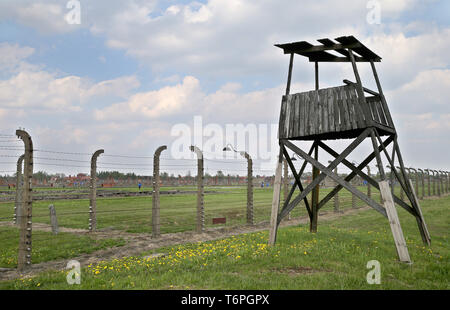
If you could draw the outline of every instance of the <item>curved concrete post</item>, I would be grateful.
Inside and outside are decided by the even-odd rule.
[[[440,186],[439,186],[441,190],[440,189],[440,194],[444,194],[445,193],[444,182],[444,171],[440,170],[439,171],[439,175],[440,173],[439,179],[440,183],[439,181]]]
[[[246,152],[240,152],[241,156],[245,157],[247,160],[247,213],[247,224],[253,225],[254,224],[254,220],[253,199],[253,187],[252,166],[252,159],[250,155]]]
[[[339,191],[334,195],[334,199],[333,203],[334,207],[334,212],[339,212],[340,205],[339,204]],[[338,168],[337,166],[334,170],[334,172],[337,176],[338,174]]]
[[[23,183],[22,200],[20,205],[21,213],[19,220],[20,225],[18,259],[18,270],[22,270],[31,265],[32,241],[32,187],[33,165],[33,144],[30,136],[25,130],[16,130],[16,134],[24,143],[25,148],[24,161]]]
[[[404,198],[404,192],[402,187],[401,186],[400,184],[400,198],[403,202]],[[401,168],[397,166],[397,169],[399,169],[401,173],[401,169]],[[403,180],[405,181],[405,185],[407,181],[408,182],[407,180]],[[409,169],[405,167],[405,170],[407,170]],[[409,175],[409,170],[408,173]],[[408,177],[409,179],[409,176]]]
[[[190,146],[190,150],[196,154],[197,158],[197,164],[198,168],[197,177],[197,184],[198,188],[197,199],[197,220],[196,231],[201,234],[204,230],[204,189],[203,180],[204,176],[203,159],[203,153],[198,147],[194,146]]]
[[[25,154],[24,154],[19,157],[19,158],[17,162],[16,179],[16,188],[15,199],[14,216],[13,220],[15,225],[19,225],[21,221],[17,219],[21,217],[22,213],[20,212],[22,211],[21,204],[23,193],[23,182],[22,167]]]
[[[447,176],[446,177],[446,192],[448,193],[450,190],[450,181],[449,176],[450,176],[448,171],[445,172]]]
[[[422,192],[421,193],[420,199],[422,199],[423,201],[425,194],[425,178],[424,171],[421,169],[419,168],[416,170],[420,171],[421,175]]]
[[[425,169],[423,170],[427,172],[428,179],[427,177],[428,181],[428,197],[432,196],[431,195],[431,178],[430,171],[429,169]]]
[[[152,237],[157,239],[160,235],[160,169],[159,171],[160,165],[160,155],[163,151],[167,149],[166,144],[157,148],[154,154],[153,161],[153,176],[152,209]]]
[[[96,226],[97,222],[96,221],[96,203],[97,181],[97,174],[96,170],[97,166],[97,159],[100,154],[104,153],[104,149],[102,149],[95,151],[91,158],[91,162],[90,185],[90,203],[89,212],[90,216],[89,221],[89,230],[90,232],[95,231],[97,227]]]
[[[388,168],[390,168],[390,182],[391,192],[394,197],[394,191],[395,187],[394,182],[394,174],[392,170],[392,167],[389,165],[385,166]],[[381,201],[379,202],[383,203],[382,199],[381,198],[381,194],[380,197]]]
[[[432,180],[433,184],[432,189],[433,196],[437,195],[436,194],[436,186],[435,171],[430,169],[429,172],[433,173],[432,174]]]
[[[441,196],[440,188],[439,183],[440,185],[440,179],[439,172],[436,170],[433,171],[436,173],[436,178],[435,178],[437,182],[436,188],[437,186],[437,192],[438,196]]]
[[[411,167],[412,168],[408,168],[413,171],[414,171],[415,177],[415,189],[416,195],[419,195],[419,180],[418,173],[416,169]]]

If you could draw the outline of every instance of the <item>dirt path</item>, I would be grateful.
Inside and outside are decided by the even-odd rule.
[[[122,258],[122,257],[139,255],[143,252],[156,249],[163,247],[186,243],[210,241],[244,233],[251,233],[269,229],[269,221],[250,226],[249,225],[241,226],[214,228],[207,228],[204,233],[187,232],[162,234],[159,239],[152,239],[150,234],[139,234],[127,233],[115,230],[103,230],[92,233],[82,229],[73,229],[60,227],[60,232],[65,232],[88,235],[96,239],[111,238],[123,238],[127,243],[123,246],[100,250],[89,254],[82,254],[71,259],[77,260],[84,266],[102,261]],[[61,270],[65,268],[67,263],[70,259],[63,259],[54,261],[44,262],[32,265],[26,272],[20,273],[15,269],[5,268],[0,268],[0,281],[15,279],[15,278],[32,276],[40,272],[48,270]],[[329,221],[344,216],[349,215],[370,209],[370,207],[361,207],[363,208],[349,209],[336,213],[332,211],[319,213],[320,221]],[[283,221],[280,227],[293,226],[310,222],[308,216],[294,219]],[[51,226],[44,224],[37,224],[33,223],[33,230],[51,231]]]

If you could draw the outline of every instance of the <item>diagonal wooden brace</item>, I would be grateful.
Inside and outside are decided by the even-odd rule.
[[[301,193],[304,189],[301,182],[301,175],[302,175],[307,163],[306,161],[303,163],[301,168],[298,174],[297,173],[295,167],[292,162],[292,161],[289,157],[286,149],[281,140],[280,145],[281,149],[292,172],[296,181],[294,185],[294,188],[290,191],[293,193],[289,195],[287,200],[289,200],[289,201],[285,201],[284,206],[283,204],[283,209],[287,206],[290,200],[292,195],[295,190],[295,185],[297,185]],[[312,212],[307,199],[305,196],[304,200],[306,209],[310,218],[312,218]],[[308,154],[311,155],[316,145],[316,143],[314,142]]]
[[[344,159],[342,163],[365,180],[377,189],[380,190],[380,188],[378,182],[371,177],[366,174],[362,169],[362,167],[360,168],[355,166],[351,163]],[[402,207],[408,212],[413,215],[416,216],[415,209],[412,208],[399,198],[397,196],[393,195],[393,197],[394,201]],[[334,157],[337,157],[338,155],[335,151],[322,142],[320,142],[319,145],[320,147]]]
[[[343,188],[343,186],[339,184],[328,194],[327,194],[325,198],[324,197],[320,203],[319,202],[318,209],[319,209],[324,205],[336,194]],[[372,152],[358,167],[358,169],[362,169],[370,163],[375,157],[375,152]],[[358,174],[355,172],[351,172],[344,180],[348,182],[356,176]],[[384,146],[388,146],[393,140],[393,136],[388,137],[383,144]],[[381,146],[379,148],[381,151]]]
[[[289,142],[285,142],[286,146],[301,156],[307,161],[334,180],[340,184],[352,193],[365,202],[370,206],[379,212],[384,216],[387,217],[385,209],[379,204],[361,192],[356,188],[352,185],[337,175],[330,169],[330,167],[326,167],[304,152],[293,144]],[[301,197],[310,189],[309,187],[315,182],[311,182],[310,184],[301,195],[299,195],[296,199]],[[282,211],[281,215],[279,216],[283,216],[283,211],[286,213],[287,209]],[[330,164],[331,167],[337,160],[337,159]],[[323,175],[321,174],[319,177]]]
[[[279,217],[279,222],[285,216],[302,200],[328,175],[325,173],[321,173],[318,177],[313,180],[299,195],[288,205],[284,208],[282,210]],[[323,167],[331,170],[335,168],[340,162],[343,159],[351,153],[370,133],[371,129],[367,128],[338,156],[335,160],[331,162],[328,168]],[[303,154],[312,159],[317,163],[319,163],[309,155],[302,151],[288,140],[284,140],[283,142],[285,146],[286,146],[296,153],[301,156],[307,161],[311,163]],[[324,171],[317,166],[313,164],[317,169]]]

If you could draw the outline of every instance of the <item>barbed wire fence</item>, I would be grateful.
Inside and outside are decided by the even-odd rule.
[[[61,246],[56,234],[67,233],[82,237],[96,232],[114,231],[116,236],[134,233],[153,234],[156,227],[161,234],[195,231],[201,219],[202,229],[227,226],[240,226],[263,223],[270,221],[274,170],[257,166],[248,167],[249,161],[244,158],[218,158],[216,153],[203,152],[203,174],[200,181],[205,187],[201,218],[198,213],[198,159],[194,156],[189,159],[175,159],[163,153],[158,160],[159,173],[158,196],[154,192],[154,156],[142,156],[130,154],[100,154],[96,162],[96,173],[95,216],[96,226],[94,230],[91,225],[92,213],[92,186],[91,182],[92,153],[67,152],[36,148],[33,155],[36,176],[33,180],[32,212],[33,226],[32,239],[34,243]],[[0,203],[0,230],[12,232],[0,237],[0,244],[7,239],[19,238],[21,228],[16,226],[24,215],[17,212],[23,202],[18,195],[24,183],[16,177],[20,174],[18,160],[24,153],[23,142],[15,136],[0,134],[0,172],[1,176]],[[417,196],[421,199],[449,194],[449,175],[445,171],[409,168],[408,178],[413,182]],[[321,208],[321,212],[341,212],[348,209],[365,207],[365,203],[346,190],[341,190],[334,200],[330,200]],[[381,199],[380,192],[356,176],[352,182],[374,199]],[[308,216],[302,201],[291,213],[291,220]],[[324,197],[336,184],[327,177],[321,184],[320,195]],[[392,190],[403,200],[407,199],[398,184],[391,182]],[[367,173],[376,180],[380,179],[377,167],[369,166]],[[55,178],[55,174],[62,170],[73,171],[74,176]],[[292,174],[283,180],[284,185],[292,185],[294,181]],[[158,201],[158,221],[154,220],[155,196]],[[122,179],[112,177],[116,171],[127,177]],[[54,176],[50,180],[44,175],[39,175],[43,170]],[[302,179],[305,184],[311,182],[311,174]],[[56,215],[58,229],[54,230],[55,221],[51,219]],[[249,180],[253,186],[247,187]],[[20,248],[18,243],[16,251]]]

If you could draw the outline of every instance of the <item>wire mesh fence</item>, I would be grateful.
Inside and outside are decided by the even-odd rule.
[[[105,247],[123,244],[123,238],[135,234],[146,234],[150,237],[155,226],[152,219],[153,193],[152,175],[153,169],[152,156],[102,154],[97,162],[96,233],[89,232],[90,182],[91,154],[34,149],[35,170],[40,172],[33,176],[32,239],[33,247],[32,251],[33,263],[61,258],[94,251]],[[204,164],[204,197],[203,201],[205,229],[210,229],[248,225],[248,162],[244,159],[208,159],[205,155]],[[197,159],[176,159],[161,155],[160,160],[160,212],[158,224],[161,234],[195,231],[198,211]],[[0,186],[0,261],[0,267],[14,268],[17,264],[17,253],[19,249],[19,229],[20,215],[14,220],[17,194],[15,161],[24,151],[13,137],[0,137],[0,171],[4,171]],[[252,193],[253,223],[258,224],[270,221],[273,193],[274,170],[253,167],[251,181],[253,185]],[[407,176],[412,182],[419,199],[447,194],[449,190],[448,175],[416,170],[411,168],[412,172]],[[343,188],[336,197],[324,204],[319,213],[338,212],[366,206],[365,202]],[[361,192],[379,202],[381,198],[379,191],[373,186],[355,178],[353,182]],[[320,187],[320,200],[326,197],[337,184],[325,178]],[[290,219],[307,218],[308,213],[303,201],[290,214]],[[55,206],[59,234],[53,234],[49,205]],[[65,168],[78,172],[66,177],[55,177],[49,174]],[[398,183],[391,183],[394,193],[404,201],[408,199]],[[294,183],[293,176],[289,176],[285,182],[291,187]],[[376,168],[372,167],[372,177],[379,182]],[[305,185],[312,181],[307,176],[302,181]],[[300,193],[297,187],[294,197]],[[49,171],[48,175],[41,171]]]

